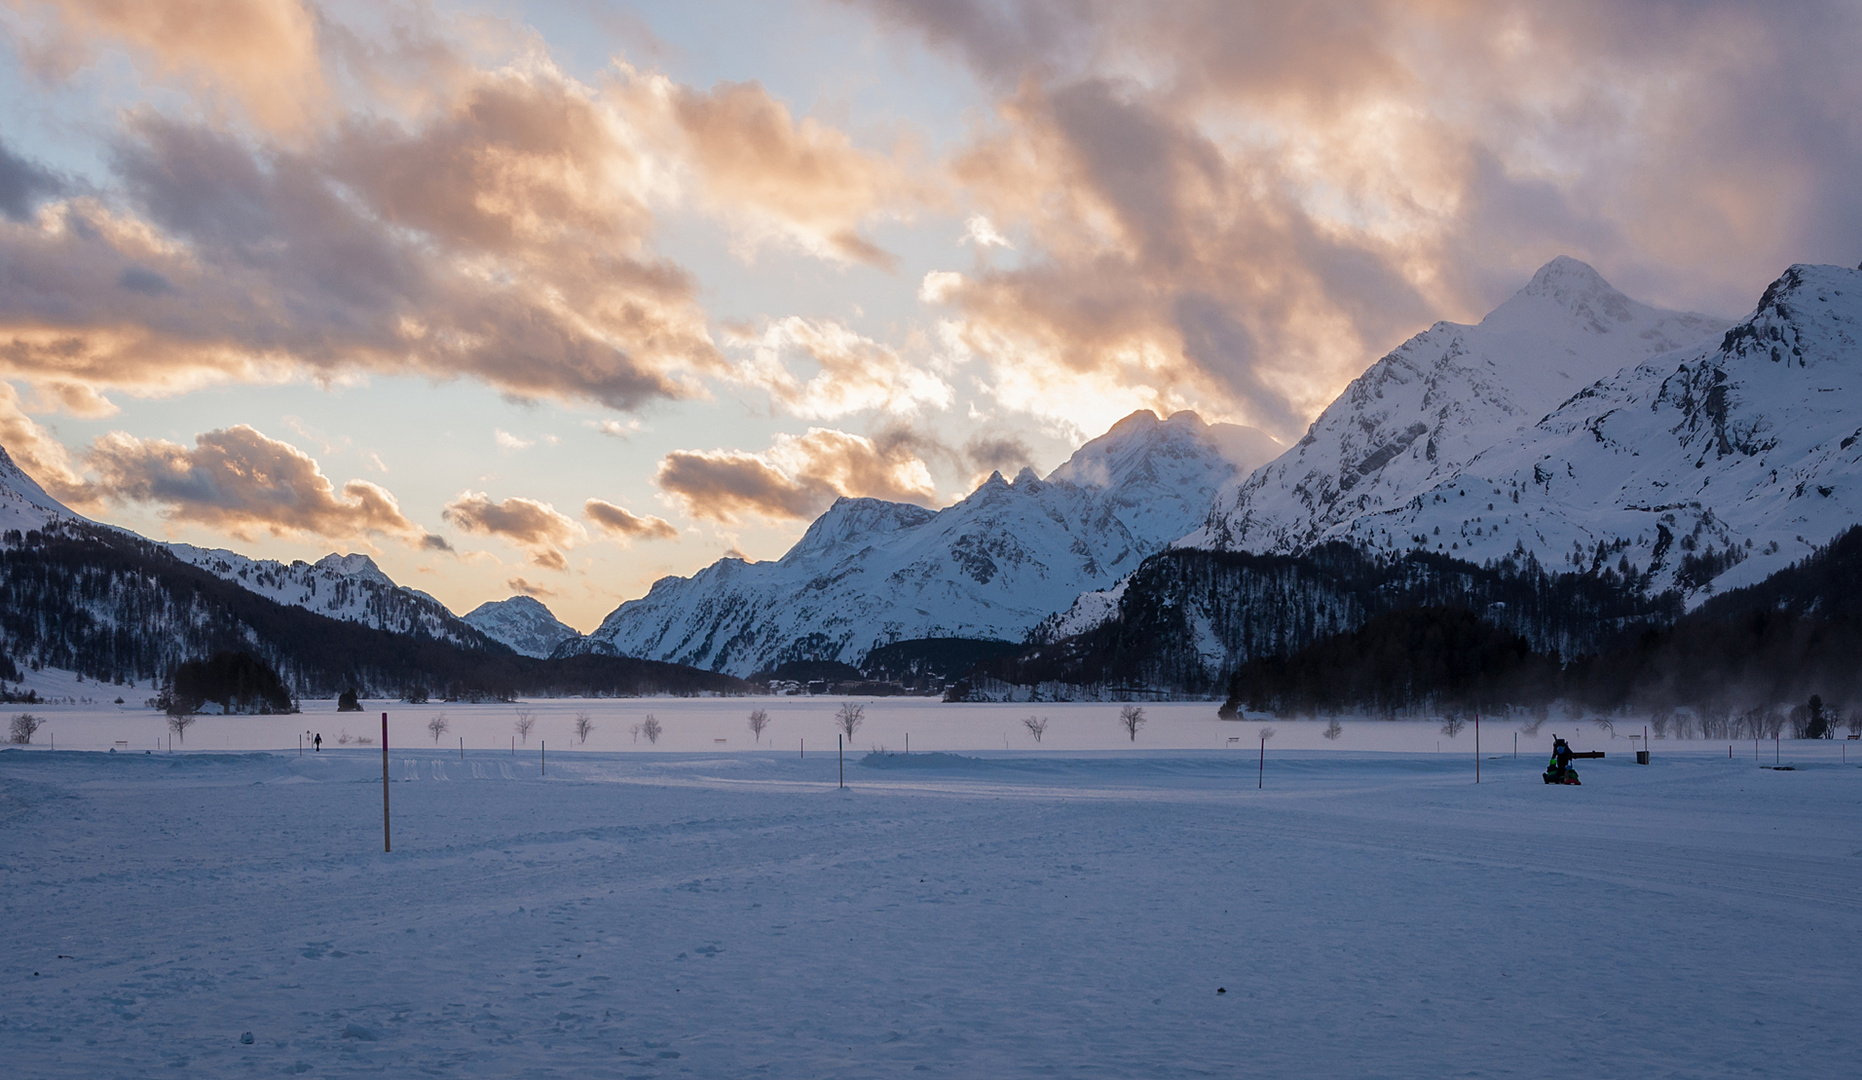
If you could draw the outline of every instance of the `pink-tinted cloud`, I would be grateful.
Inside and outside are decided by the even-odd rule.
[[[730,524],[751,516],[775,520],[811,520],[840,496],[865,496],[930,505],[936,496],[927,467],[904,443],[882,444],[862,436],[832,430],[812,429],[800,436],[781,436],[770,450],[762,454],[739,451],[675,451],[661,460],[655,483],[681,501],[691,516]]]
[[[262,531],[275,535],[302,534],[333,540],[356,540],[371,535],[390,537],[417,546],[442,549],[447,545],[407,518],[389,491],[365,480],[350,480],[338,491],[311,457],[248,426],[238,425],[197,435],[194,448],[159,439],[140,439],[119,431],[98,439],[84,459],[97,478],[86,485],[91,493],[115,502],[159,505],[169,520],[204,525],[246,539]]]
[[[591,498],[585,502],[584,511],[587,518],[609,535],[624,540],[668,540],[677,538],[677,529],[664,519],[650,515],[637,515],[613,503]]]
[[[1061,417],[1081,415],[1096,401],[1201,406],[1288,436],[1372,356],[1439,316],[1477,317],[1554,254],[1567,251],[1606,266],[1613,280],[1657,302],[1735,310],[1790,261],[1851,260],[1862,239],[1862,120],[1844,104],[1862,95],[1862,11],[1849,4],[1766,5],[1743,0],[1635,4],[1356,0],[1287,4],[1206,0],[1140,6],[1100,0],[973,2],[867,0],[859,5],[963,57],[997,96],[995,114],[957,157],[953,170],[993,225],[1017,238],[1018,258],[999,261],[980,245],[974,267],[926,279],[925,295],[948,306],[951,347],[988,363],[998,399]]]
[[[485,492],[464,491],[443,509],[442,516],[451,524],[465,532],[502,537],[525,549],[536,566],[566,572],[568,565],[563,550],[586,538],[586,530],[572,519],[555,510],[550,504],[521,497],[493,500]]]
[[[263,127],[278,131],[296,131],[310,123],[328,105],[329,89],[324,80],[318,38],[319,16],[311,6],[296,0],[162,0],[152,3],[135,0],[6,0],[22,18],[22,33],[16,42],[30,65],[45,77],[63,77],[96,61],[100,50],[113,46],[125,48],[153,81],[194,92],[213,108],[238,110]]]

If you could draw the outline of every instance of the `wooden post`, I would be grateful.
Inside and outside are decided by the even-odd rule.
[[[800,740],[800,758],[805,760],[805,738]]]
[[[1514,758],[1517,759],[1518,755],[1517,751],[1518,747],[1517,744],[1518,732],[1513,732],[1514,750]]]
[[[844,741],[843,736],[837,734],[837,749],[839,752],[839,773],[840,777],[839,784],[840,788],[844,789]]]
[[[1480,717],[1477,710],[1474,720],[1475,736],[1476,758],[1476,783],[1480,784]]]
[[[1259,765],[1257,771],[1257,789],[1264,789],[1264,759],[1265,737],[1263,736],[1260,742],[1260,756]]]
[[[547,776],[546,747],[546,740],[540,740],[540,775]]]
[[[391,852],[390,835],[389,790],[388,719],[388,715],[385,711],[382,715],[382,732],[381,730],[384,829],[384,853]]]
[[[459,739],[460,750],[461,760],[464,761],[465,757],[463,749],[463,739],[462,735]]]
[[[909,756],[909,733],[905,733],[905,752],[906,756]]]

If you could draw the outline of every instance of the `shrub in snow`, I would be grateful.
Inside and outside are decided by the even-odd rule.
[[[655,744],[663,731],[663,727],[653,715],[649,714],[639,726],[640,732],[648,738],[650,744]]]
[[[585,712],[578,712],[573,723],[573,730],[579,743],[585,743],[588,736],[594,727],[590,715]]]
[[[41,725],[42,721],[31,714],[22,713],[15,716],[12,720],[10,726],[11,741],[16,744],[30,744],[33,735]]]
[[[1324,737],[1329,740],[1335,740],[1339,738],[1342,733],[1342,726],[1335,716],[1333,717],[1323,732]]]
[[[1023,725],[1029,730],[1038,744],[1041,740],[1043,735],[1048,726],[1049,720],[1045,717],[1036,717],[1031,715],[1022,721]]]

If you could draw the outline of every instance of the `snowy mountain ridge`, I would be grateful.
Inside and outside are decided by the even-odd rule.
[[[1525,287],[1473,326],[1440,321],[1373,364],[1325,409],[1296,446],[1246,478],[1220,501],[1204,524],[1176,542],[1181,547],[1292,553],[1322,542],[1355,518],[1395,507],[1458,469],[1483,450],[1529,426],[1586,386],[1654,355],[1720,334],[1727,323],[1703,315],[1660,310],[1624,297],[1587,264],[1562,255],[1543,266]]]
[[[472,629],[434,596],[396,583],[365,554],[329,554],[314,563],[256,559],[225,549],[207,549],[183,543],[165,545],[177,558],[268,599],[338,619],[398,633],[416,634],[470,647],[479,645]]]
[[[1768,287],[1755,310],[1716,340],[1662,354],[1590,386],[1530,428],[1500,443],[1398,507],[1356,518],[1329,534],[1372,549],[1429,548],[1476,561],[1530,555],[1548,567],[1628,574],[1651,591],[1678,587],[1695,603],[1714,592],[1755,582],[1799,559],[1857,522],[1862,496],[1862,269],[1797,264]]]
[[[579,632],[559,621],[545,604],[528,595],[515,595],[504,600],[486,602],[462,617],[463,621],[487,636],[508,646],[521,655],[543,658],[548,656],[565,641],[580,637]]]
[[[873,499],[842,498],[820,517],[782,559],[760,563],[724,558],[688,578],[662,578],[644,598],[623,603],[589,637],[568,642],[558,653],[592,651],[668,660],[745,676],[792,659],[834,659],[857,664],[872,647],[920,637],[1019,639],[1040,620],[1072,603],[1081,592],[1107,586],[1205,517],[1215,493],[1279,448],[1264,433],[1231,425],[1209,425],[1187,411],[1162,420],[1142,409],[1090,442],[1044,479],[1025,468],[1012,482],[995,473],[971,495],[942,511]]]

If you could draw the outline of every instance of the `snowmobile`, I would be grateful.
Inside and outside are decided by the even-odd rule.
[[[1582,785],[1577,772],[1569,763],[1575,758],[1600,759],[1607,757],[1604,751],[1580,752],[1573,751],[1565,740],[1554,735],[1554,745],[1550,762],[1542,775],[1545,784],[1553,784]]]

